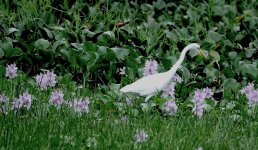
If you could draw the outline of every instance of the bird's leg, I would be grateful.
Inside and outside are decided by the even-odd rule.
[[[155,94],[151,94],[149,95],[145,98],[145,102],[146,102]]]

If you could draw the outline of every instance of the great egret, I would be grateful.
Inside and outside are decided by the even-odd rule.
[[[121,90],[120,88],[120,92],[125,93],[132,93],[137,94],[141,96],[146,96],[145,101],[146,102],[153,96],[159,92],[170,82],[172,78],[175,74],[177,70],[180,66],[184,59],[186,54],[189,50],[195,50],[202,54],[200,50],[199,51],[200,47],[197,43],[192,43],[185,47],[181,53],[180,57],[178,60],[172,67],[169,71],[161,73],[150,75],[144,77],[140,79],[139,79],[133,83],[124,87]]]

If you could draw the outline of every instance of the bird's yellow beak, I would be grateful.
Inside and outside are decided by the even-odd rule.
[[[199,51],[199,55],[205,58],[206,60],[208,57],[207,53],[205,53],[205,50],[201,49]]]

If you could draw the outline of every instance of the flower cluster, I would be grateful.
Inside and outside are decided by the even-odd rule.
[[[169,83],[171,84],[166,85],[163,89],[162,97],[167,98],[170,96],[173,100],[175,98],[174,94],[175,88],[175,83],[173,82]]]
[[[201,117],[203,114],[204,104],[204,100],[208,98],[211,98],[213,94],[212,90],[209,88],[205,88],[201,90],[199,89],[196,90],[193,97],[193,100],[192,100],[194,104],[193,110],[192,110],[194,114],[198,116],[199,117]]]
[[[147,60],[145,64],[144,71],[143,75],[146,76],[156,74],[158,73],[157,69],[158,71],[158,65],[157,61],[153,60]]]
[[[62,105],[64,101],[64,95],[62,91],[58,91],[56,90],[52,92],[50,97],[49,102],[50,104],[55,106],[58,107]]]
[[[89,99],[88,97],[83,98],[85,99],[80,98],[79,100],[76,98],[74,98],[72,102],[68,103],[70,108],[71,108],[77,112],[81,113],[85,112],[88,113],[89,111],[89,102],[90,104]]]
[[[13,108],[14,110],[18,110],[23,107],[26,107],[28,110],[31,106],[32,102],[32,98],[31,94],[27,93],[29,92],[25,92],[21,95],[20,95],[18,99],[16,97],[14,100],[13,104]]]
[[[172,79],[173,83],[174,82],[182,83],[182,79],[176,72]]]
[[[174,100],[170,100],[166,102],[165,105],[165,113],[168,115],[172,115],[176,113],[178,108]]]
[[[1,95],[0,96],[0,105],[1,103],[0,109],[0,113],[8,114],[7,113],[8,109],[7,104],[9,100],[9,98],[3,94]]]
[[[135,141],[136,143],[143,142],[147,141],[148,136],[147,132],[143,129],[139,129],[141,130],[137,130],[134,137],[135,139]]]
[[[258,89],[256,89],[254,88],[254,84],[252,83],[248,83],[248,85],[244,87],[240,90],[241,93],[246,95],[246,98],[247,96],[249,106],[253,106],[257,104],[258,104]]]
[[[56,79],[56,75],[53,70],[51,71],[47,70],[47,71],[44,72],[46,73],[41,73],[35,77],[37,83],[40,87],[42,91],[43,90],[47,89],[48,85],[50,87],[54,87],[57,82]]]
[[[7,76],[10,80],[11,79],[17,76],[17,72],[18,68],[17,69],[16,64],[9,64],[11,65],[7,65],[6,72],[6,78]]]
[[[9,100],[8,97],[3,94],[1,95],[0,96],[0,103],[4,103],[8,101]]]

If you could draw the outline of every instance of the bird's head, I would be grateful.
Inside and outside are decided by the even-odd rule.
[[[189,49],[196,50],[198,53],[200,55],[206,58],[207,58],[205,54],[202,49],[201,49],[199,44],[195,43],[190,44],[188,45],[189,47]]]
[[[196,43],[193,43],[188,45],[189,47],[189,49],[195,50],[199,52],[200,48],[200,45]]]

